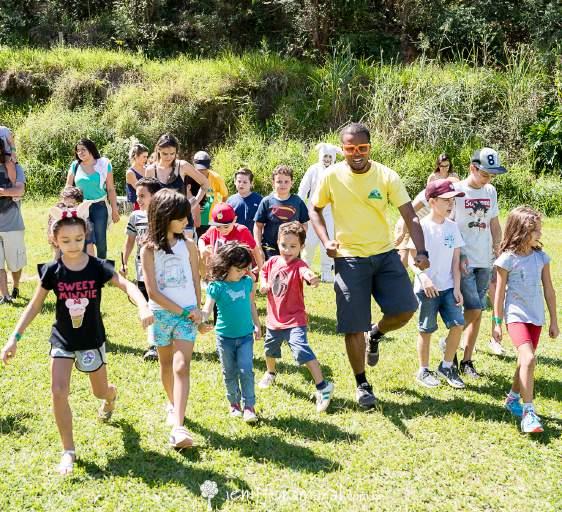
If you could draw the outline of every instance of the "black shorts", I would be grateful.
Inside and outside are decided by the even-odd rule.
[[[341,257],[335,259],[335,278],[334,287],[336,294],[337,316],[337,332],[342,333],[350,333],[365,332],[371,330],[371,295],[375,300],[384,314],[393,315],[409,312],[416,312],[418,305],[408,274],[401,262],[396,250],[392,250],[388,252],[368,257]]]

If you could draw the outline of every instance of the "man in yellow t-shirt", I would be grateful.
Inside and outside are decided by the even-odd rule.
[[[223,177],[211,169],[211,157],[206,151],[199,151],[193,156],[194,167],[200,172],[206,176],[209,182],[209,186],[204,201],[200,204],[201,209],[200,214],[201,220],[201,224],[197,229],[197,234],[199,238],[208,230],[212,212],[216,204],[227,201],[228,195],[228,191]]]
[[[374,406],[376,399],[365,375],[365,358],[370,366],[375,366],[379,359],[378,344],[383,334],[403,327],[415,313],[418,305],[409,277],[394,247],[387,215],[389,203],[398,208],[405,222],[417,250],[416,265],[422,270],[429,267],[429,256],[425,248],[423,233],[407,192],[397,173],[381,164],[370,160],[370,134],[368,128],[359,123],[351,123],[342,130],[341,138],[345,161],[333,166],[324,173],[312,198],[309,213],[312,224],[329,256],[335,258],[335,284],[337,311],[337,331],[345,334],[347,354],[357,382],[356,399],[361,407],[369,408]],[[321,210],[331,204],[335,228],[335,239],[330,240]],[[380,307],[384,316],[378,323],[371,325],[371,294]]]

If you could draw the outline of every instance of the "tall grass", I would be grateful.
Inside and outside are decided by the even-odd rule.
[[[65,168],[72,157],[73,144],[81,136],[90,136],[116,164],[120,185],[126,163],[125,150],[132,135],[151,147],[160,134],[167,131],[176,134],[182,143],[182,155],[188,158],[196,150],[204,148],[213,153],[215,168],[229,179],[237,167],[245,163],[257,171],[257,188],[266,193],[272,168],[282,162],[293,165],[298,179],[315,158],[313,147],[318,140],[337,140],[338,127],[350,120],[364,119],[373,132],[374,157],[399,170],[412,194],[421,189],[438,153],[449,151],[457,168],[466,169],[472,150],[485,144],[498,149],[505,163],[517,172],[498,181],[498,187],[510,198],[529,201],[551,212],[562,212],[562,200],[550,198],[559,185],[556,178],[543,178],[535,182],[537,192],[529,193],[529,180],[537,180],[526,132],[556,99],[554,80],[537,55],[525,47],[507,55],[505,67],[478,66],[470,56],[449,64],[423,58],[410,65],[355,59],[346,47],[338,48],[318,67],[263,51],[238,56],[228,52],[215,59],[189,59],[182,57],[160,62],[129,53],[58,48],[51,51],[0,49],[0,76],[14,75],[15,85],[1,96],[2,121],[14,127],[20,144],[22,160],[36,175],[37,190],[50,190],[56,185],[51,179],[41,187],[41,176],[51,175],[38,169]],[[11,102],[10,92],[17,88],[18,77],[24,82],[29,73],[48,81],[49,95],[43,101]]]

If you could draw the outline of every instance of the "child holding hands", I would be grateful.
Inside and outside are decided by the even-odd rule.
[[[211,259],[209,269],[210,282],[207,287],[207,297],[203,312],[203,320],[207,320],[216,303],[218,314],[215,328],[216,334],[217,351],[220,359],[232,417],[242,417],[246,423],[255,423],[258,419],[255,413],[255,400],[253,362],[253,338],[261,338],[259,319],[254,299],[253,280],[249,275],[251,269],[252,259],[249,248],[231,240],[220,247]],[[203,327],[202,331],[210,330],[210,327]],[[242,398],[243,410],[240,402]]]
[[[550,272],[550,258],[542,249],[541,238],[541,218],[539,213],[527,206],[520,206],[511,211],[507,219],[504,236],[500,246],[500,255],[495,262],[497,277],[493,322],[493,338],[499,343],[503,337],[502,324],[505,318],[506,327],[517,353],[518,358],[511,389],[504,405],[514,416],[521,417],[521,430],[525,433],[543,432],[543,427],[533,405],[535,355],[542,327],[545,322],[543,295],[549,311],[550,323],[548,334],[552,338],[558,337],[559,331],[556,313],[556,299]],[[519,399],[523,400],[522,407]]]
[[[260,274],[260,293],[267,293],[267,329],[265,339],[265,351],[267,371],[259,383],[259,388],[267,388],[276,381],[276,359],[281,357],[281,344],[286,340],[296,361],[307,366],[315,382],[316,388],[316,408],[319,413],[325,411],[328,407],[334,392],[334,383],[325,380],[319,363],[307,340],[307,319],[304,302],[303,281],[314,287],[318,286],[320,280],[300,257],[300,253],[304,246],[306,235],[305,229],[299,221],[284,223],[279,227],[278,244],[280,255],[271,257],[264,265]]]
[[[55,220],[52,226],[52,240],[62,254],[56,261],[40,266],[40,282],[31,301],[24,312],[0,355],[5,364],[16,355],[17,346],[27,327],[39,313],[50,290],[56,294],[56,315],[51,334],[50,344],[53,410],[63,447],[63,453],[57,469],[63,476],[72,472],[76,456],[72,424],[72,414],[68,400],[73,363],[79,371],[88,373],[94,395],[103,401],[98,413],[100,420],[105,421],[110,419],[114,410],[117,391],[114,385],[108,383],[105,349],[106,335],[100,310],[101,292],[105,283],[110,282],[125,292],[137,305],[143,327],[147,327],[153,322],[153,316],[142,294],[135,285],[116,273],[108,262],[88,255],[83,251],[86,234],[86,223],[76,210],[64,210],[54,207],[50,212]]]

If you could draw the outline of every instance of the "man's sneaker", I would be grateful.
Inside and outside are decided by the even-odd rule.
[[[439,386],[440,382],[438,378],[437,378],[434,373],[428,369],[424,368],[418,371],[416,375],[416,381],[420,384],[426,387],[431,388]]]
[[[379,345],[380,339],[376,339],[372,336],[372,332],[365,332],[366,352],[366,361],[368,365],[374,367],[378,363],[379,359]]]
[[[232,403],[231,405],[230,403],[230,411],[229,413],[231,417],[236,418],[241,418],[243,417],[243,413],[241,409],[240,404],[236,403]]]
[[[317,412],[322,412],[326,411],[329,405],[334,392],[334,385],[332,382],[328,382],[325,388],[321,390],[316,390],[316,408]]]
[[[465,361],[461,361],[460,364],[460,373],[469,376],[473,378],[478,378],[482,376],[476,371],[476,370],[472,361],[473,360],[469,360]]]
[[[152,346],[148,348],[148,350],[144,353],[143,357],[144,361],[158,361],[158,354],[157,350],[155,346]]]
[[[445,354],[446,344],[446,337],[440,337],[438,342],[439,348],[442,354]]]
[[[271,373],[266,371],[266,372],[258,384],[258,388],[265,389],[269,387],[275,383],[276,378],[276,374],[271,374]]]
[[[5,304],[11,304],[12,302],[12,298],[9,296],[0,296],[0,305]]]
[[[376,398],[373,392],[371,385],[365,382],[357,387],[356,392],[356,399],[360,407],[366,409],[373,408],[376,403]]]
[[[508,396],[505,401],[504,406],[511,414],[519,418],[523,417],[523,409],[520,400],[511,398]]]
[[[457,389],[461,389],[465,388],[465,384],[459,375],[457,367],[453,363],[453,366],[449,368],[444,368],[442,361],[438,367],[437,371],[438,375],[442,376],[447,382],[450,386]]]
[[[11,298],[12,300],[16,300],[19,296],[19,288],[15,287],[14,287],[12,291]]]
[[[534,410],[528,410],[523,413],[521,424],[521,431],[524,433],[540,433],[544,431],[542,424],[539,417],[536,414]]]
[[[489,346],[490,350],[494,355],[503,356],[507,353],[506,352],[502,345],[499,343],[493,338],[491,338],[489,342]]]
[[[244,407],[243,416],[243,420],[247,423],[252,424],[257,422],[258,418],[253,407]]]
[[[166,408],[166,424],[169,426],[173,426],[175,423],[175,417],[174,408],[172,404],[171,403],[167,403]]]

